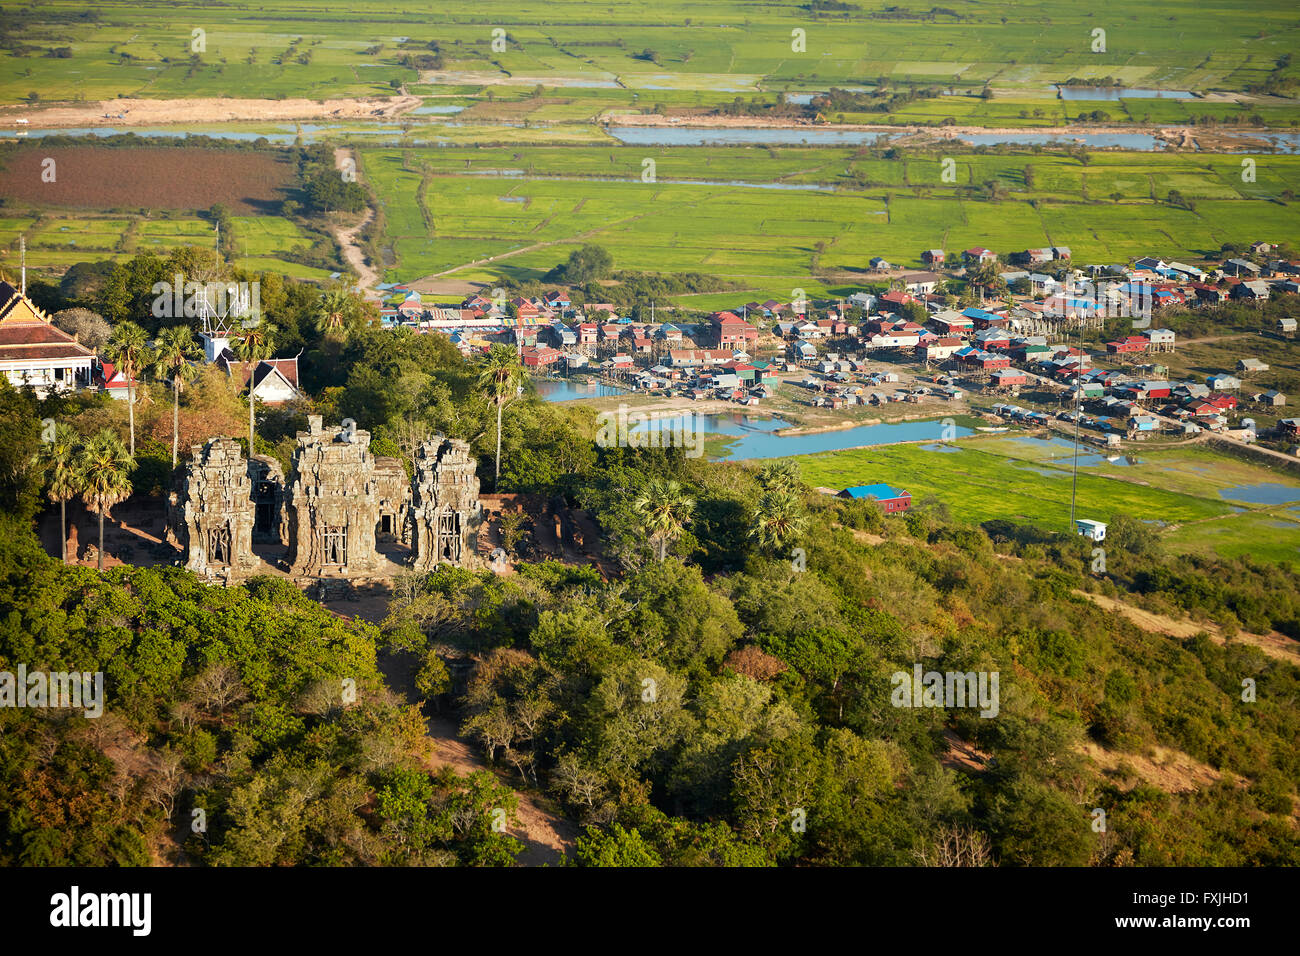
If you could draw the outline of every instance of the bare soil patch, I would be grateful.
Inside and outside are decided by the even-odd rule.
[[[0,109],[0,121],[7,125],[19,118],[28,119],[30,128],[81,127],[113,127],[184,123],[206,123],[311,119],[392,119],[420,105],[420,97],[403,95],[391,97],[373,97],[320,100],[289,98],[280,100],[218,97],[198,99],[140,99],[128,98],[77,104],[64,104],[36,108],[17,106]]]
[[[1093,742],[1085,742],[1080,749],[1105,772],[1113,772],[1125,763],[1137,773],[1137,779],[1121,785],[1128,788],[1140,781],[1170,793],[1178,793],[1197,790],[1215,783],[1224,777],[1223,773],[1180,751],[1158,746],[1148,755],[1113,752]],[[1242,782],[1236,776],[1228,773],[1229,778]]]
[[[191,211],[222,203],[235,215],[251,216],[273,212],[296,182],[296,169],[289,157],[268,151],[228,150],[193,148],[124,148],[77,146],[72,147],[26,148],[3,156],[5,169],[0,170],[0,194],[20,202],[101,210],[123,208],[183,209]],[[54,182],[45,182],[42,176],[46,159],[53,159]]]
[[[1076,589],[1074,593],[1081,595],[1104,609],[1121,614],[1144,630],[1183,639],[1189,638],[1199,633],[1207,633],[1213,642],[1224,646],[1228,641],[1220,627],[1212,622],[1201,622],[1185,619],[1181,620],[1145,610],[1102,595],[1089,593]],[[1231,640],[1255,647],[1268,656],[1300,666],[1300,645],[1277,631],[1264,635],[1239,630]]]

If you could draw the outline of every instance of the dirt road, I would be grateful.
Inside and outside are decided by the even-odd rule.
[[[26,119],[28,129],[68,127],[112,127],[245,121],[318,120],[370,120],[393,119],[421,104],[421,98],[413,96],[397,96],[317,100],[294,98],[281,100],[228,98],[158,100],[125,98],[113,100],[39,107],[13,106],[0,108],[0,126],[11,126],[18,119]]]
[[[377,295],[377,287],[381,279],[379,273],[367,263],[366,257],[357,241],[357,236],[374,217],[374,208],[367,207],[364,217],[352,227],[332,226],[331,230],[342,251],[345,260],[359,276],[358,283],[364,293],[373,293]],[[334,160],[337,169],[342,171],[350,161],[352,172],[356,170],[356,156],[350,148],[339,147],[334,150]]]

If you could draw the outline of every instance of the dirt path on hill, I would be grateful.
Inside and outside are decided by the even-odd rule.
[[[303,98],[271,99],[216,98],[159,100],[127,98],[84,103],[37,106],[20,105],[0,107],[0,125],[10,126],[19,118],[28,120],[27,128],[110,127],[250,121],[327,120],[391,120],[420,105],[421,98],[413,96],[397,96],[316,100]]]
[[[506,831],[525,845],[517,860],[523,866],[561,865],[572,850],[580,831],[576,824],[545,806],[542,796],[516,788],[517,776],[488,765],[473,747],[458,736],[456,720],[451,715],[439,713],[426,718],[426,735],[434,743],[434,752],[427,765],[431,771],[445,766],[462,775],[481,770],[492,772],[502,784],[513,790],[518,800],[517,825]],[[385,655],[380,656],[379,666],[390,688],[396,693],[411,699],[414,659],[409,655]]]
[[[362,219],[351,227],[331,226],[331,230],[342,251],[345,260],[358,274],[358,283],[363,291],[377,293],[377,287],[382,279],[379,273],[367,263],[365,255],[356,240],[358,235],[375,216],[374,208],[368,206]],[[334,150],[334,159],[337,170],[343,170],[346,161],[351,160],[353,170],[357,169],[355,153],[349,148],[339,147]]]
[[[1123,615],[1142,629],[1154,633],[1160,633],[1180,639],[1186,639],[1202,632],[1207,633],[1213,642],[1222,646],[1228,642],[1218,625],[1211,622],[1199,622],[1191,620],[1180,620],[1136,607],[1104,595],[1090,593],[1075,589],[1073,593],[1084,597],[1101,608]],[[1268,656],[1300,667],[1300,644],[1275,631],[1266,635],[1256,634],[1240,630],[1231,640],[1255,647]]]

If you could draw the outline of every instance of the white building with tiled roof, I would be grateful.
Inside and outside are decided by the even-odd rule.
[[[65,392],[89,385],[95,356],[92,350],[76,341],[75,337],[55,327],[47,316],[18,289],[6,281],[0,281],[0,372],[16,387],[32,387],[42,398],[51,392]]]

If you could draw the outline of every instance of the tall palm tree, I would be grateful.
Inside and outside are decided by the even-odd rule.
[[[98,515],[99,535],[98,568],[103,571],[104,516],[111,507],[127,498],[133,489],[127,472],[134,466],[134,460],[115,433],[108,429],[104,429],[87,441],[78,457],[76,470],[78,490],[88,509]]]
[[[240,360],[248,364],[249,375],[248,382],[249,392],[248,396],[249,406],[249,456],[254,455],[254,415],[255,397],[254,392],[256,367],[263,360],[269,357],[273,349],[271,332],[263,322],[245,329],[235,344],[235,351]]]
[[[980,264],[971,278],[971,283],[979,289],[981,305],[984,301],[985,293],[996,286],[1001,280],[999,273],[999,264],[995,261],[985,261]]]
[[[51,502],[57,502],[60,506],[61,548],[61,560],[67,564],[66,503],[78,494],[79,487],[77,469],[79,436],[68,424],[57,424],[52,441],[44,444],[36,457],[36,465],[44,470],[47,482],[46,495]]]
[[[753,523],[749,534],[763,548],[778,552],[801,536],[805,530],[807,517],[800,495],[794,490],[783,487],[773,487],[762,494],[753,513]]]
[[[154,344],[152,370],[161,378],[170,379],[173,393],[173,429],[172,464],[174,469],[178,463],[179,419],[178,415],[179,395],[185,383],[192,380],[197,374],[197,366],[193,363],[202,357],[190,328],[186,326],[174,326],[161,331]]]
[[[478,377],[478,384],[488,395],[496,405],[496,449],[493,491],[498,491],[501,453],[502,413],[506,402],[516,395],[524,380],[525,373],[516,350],[501,344],[493,344],[484,358]]]
[[[341,341],[345,340],[358,315],[358,301],[345,286],[337,285],[323,291],[315,312],[317,330],[326,338]]]
[[[136,378],[142,368],[149,363],[149,350],[146,333],[138,324],[124,320],[115,326],[109,340],[101,350],[105,358],[127,377],[128,385],[129,429],[130,438],[129,453],[133,457],[135,453],[134,411]]]
[[[696,503],[678,481],[655,478],[649,481],[645,489],[632,503],[633,511],[643,520],[651,540],[658,542],[658,559],[661,564],[665,560],[668,543],[680,537],[686,524],[690,522]]]

